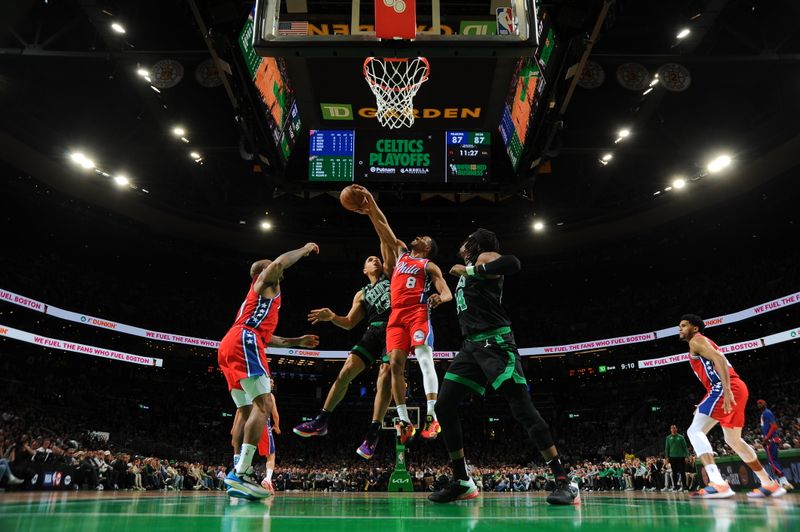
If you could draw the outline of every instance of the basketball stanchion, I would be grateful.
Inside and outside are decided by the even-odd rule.
[[[406,446],[400,442],[401,433],[399,427],[396,430],[395,444],[396,452],[396,458],[394,470],[390,477],[388,487],[388,492],[413,492],[414,490],[411,477],[406,467]],[[399,422],[399,418],[394,418],[395,426]]]

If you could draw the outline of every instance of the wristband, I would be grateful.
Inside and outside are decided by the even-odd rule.
[[[467,276],[474,276],[475,274],[475,267],[470,265],[466,266],[466,272]]]

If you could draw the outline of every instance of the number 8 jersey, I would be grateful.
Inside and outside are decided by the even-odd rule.
[[[413,257],[407,251],[398,258],[391,280],[391,304],[393,309],[412,307],[416,305],[427,305],[428,298],[431,290],[431,282],[425,268],[430,259]]]

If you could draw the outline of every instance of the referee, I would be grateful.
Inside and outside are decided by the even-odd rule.
[[[682,491],[687,488],[686,479],[686,459],[688,456],[688,448],[684,436],[678,433],[677,426],[673,424],[670,428],[671,434],[666,437],[665,446],[665,455],[672,468],[672,474],[673,486],[676,491]],[[681,488],[678,488],[678,479],[680,479],[680,484]]]

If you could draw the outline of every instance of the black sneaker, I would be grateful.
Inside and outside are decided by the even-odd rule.
[[[556,488],[547,496],[547,503],[554,505],[573,505],[580,504],[581,500],[580,496],[580,492],[577,484],[571,483],[565,480],[561,480],[556,483]]]
[[[452,480],[449,485],[443,489],[429,495],[428,499],[433,502],[442,503],[450,502],[458,500],[468,500],[478,497],[479,492],[473,480],[470,478],[467,480]]]

